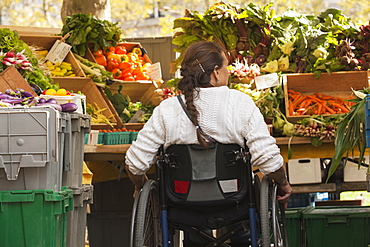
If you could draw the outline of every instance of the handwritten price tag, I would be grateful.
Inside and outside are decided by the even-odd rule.
[[[158,80],[162,79],[161,67],[160,62],[157,62],[145,68],[145,70],[149,76],[151,80]]]
[[[276,73],[271,73],[273,74],[268,74],[255,77],[256,89],[259,90],[272,87],[277,86],[279,85],[279,81],[278,74]]]
[[[46,59],[53,63],[62,62],[63,62],[71,48],[71,46],[65,43],[58,40],[57,40],[52,47],[48,53],[46,57]]]

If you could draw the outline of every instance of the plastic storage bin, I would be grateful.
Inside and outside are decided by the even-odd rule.
[[[6,191],[0,191],[0,246],[9,247],[7,246],[42,247],[61,247],[66,246],[67,212],[73,209],[73,194],[72,190],[67,189],[57,192],[50,190],[28,190]]]
[[[73,187],[77,188],[82,186],[82,180],[83,162],[84,152],[85,134],[90,132],[91,126],[91,119],[88,114],[72,113],[68,113],[70,119],[70,135],[66,135],[65,142],[64,160],[71,160],[71,162],[69,163],[64,162],[62,176],[62,186]]]
[[[359,169],[358,164],[358,157],[350,157],[348,158],[352,160],[347,160],[347,161],[343,169],[343,181],[346,182],[362,182],[366,181],[366,177],[367,167],[362,165],[361,165]],[[366,157],[363,158],[366,159],[362,162],[367,164],[370,162],[368,162]]]
[[[61,180],[62,174],[62,166],[72,161],[68,159],[68,152],[65,153],[64,146],[68,138],[69,114],[57,111],[51,107],[46,107],[38,107],[0,108],[0,190],[27,190],[48,189],[56,191],[60,191],[62,186]]]
[[[348,207],[321,207],[311,208],[302,212],[302,217],[304,224],[304,231],[306,235],[306,247],[326,247],[330,246],[341,247],[367,247],[370,243],[370,207],[364,207],[350,206]]]
[[[304,158],[300,159],[292,159],[288,161],[288,168],[289,182],[292,184],[301,184],[320,183],[322,182],[321,173],[321,163],[320,158]]]
[[[303,211],[308,209],[307,208],[309,207],[302,207],[298,208],[289,208],[285,211],[286,219],[286,226],[288,235],[288,239],[289,247],[301,247],[303,234],[302,233],[302,220],[301,216]]]
[[[91,213],[87,215],[89,246],[92,247],[96,247],[109,246],[113,247],[118,246],[129,246],[130,242],[129,235],[130,237],[131,213],[129,212],[103,212],[101,213]]]
[[[91,204],[93,201],[93,187],[90,185],[87,186],[84,186],[76,188],[72,188],[73,194],[73,210],[68,212],[67,238],[67,247],[85,247],[85,238],[87,222],[87,204]]]

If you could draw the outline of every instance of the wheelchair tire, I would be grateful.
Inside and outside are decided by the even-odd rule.
[[[148,246],[146,247],[154,246],[152,247],[161,246],[160,215],[159,201],[159,197],[157,185],[156,181],[152,180],[148,180],[144,185],[142,189],[136,198],[134,203],[134,207],[132,211],[132,228],[133,230],[131,236],[131,247],[141,247]]]
[[[272,247],[270,246],[279,247],[283,247],[282,227],[284,227],[281,222],[279,218],[281,215],[279,211],[279,207],[278,202],[276,199],[277,191],[277,185],[271,182],[267,177],[263,177],[261,185],[260,202],[260,209],[261,229],[261,233],[262,247]]]

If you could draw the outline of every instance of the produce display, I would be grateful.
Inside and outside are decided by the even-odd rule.
[[[117,92],[117,93],[112,94],[112,92],[108,89],[105,90],[105,93],[110,101],[111,101],[116,111],[121,119],[123,123],[126,123],[139,111],[143,112],[142,113],[139,118],[134,121],[136,122],[143,123],[149,120],[149,119],[152,114],[155,107],[154,105],[144,105],[140,102],[131,102],[131,100],[129,96],[125,96],[121,93],[122,89],[122,88],[121,84]]]
[[[45,106],[49,106],[61,112],[73,112],[77,110],[77,105],[74,103],[69,103],[59,104],[53,97],[47,100],[43,98],[33,96],[32,93],[26,91],[22,89],[13,90],[8,88],[5,92],[0,94],[0,107],[30,107]]]
[[[93,53],[95,59],[99,65],[103,66],[108,71],[112,72],[113,78],[124,81],[128,81],[151,80],[144,69],[152,64],[144,59],[142,48],[138,47],[134,47],[131,51],[127,51],[125,43],[119,43],[116,47],[113,46],[103,49],[98,50]]]
[[[337,114],[348,113],[352,104],[352,103],[339,97],[330,96],[319,93],[315,93],[314,95],[304,95],[299,92],[296,92],[290,89],[288,93],[289,99],[289,103],[290,115],[314,115],[333,114]]]
[[[229,51],[229,65],[237,59],[246,60],[250,63],[255,63],[260,66],[263,73],[272,73],[276,72],[287,73],[314,73],[318,78],[322,72],[328,72],[358,70],[365,70],[369,69],[370,25],[357,25],[349,18],[342,14],[340,10],[334,9],[327,9],[317,16],[298,13],[290,9],[279,16],[271,9],[272,4],[262,6],[252,3],[245,5],[236,5],[219,1],[202,14],[196,11],[186,11],[185,16],[174,20],[174,28],[179,31],[174,35],[173,43],[179,47],[175,50],[181,53],[191,44],[200,40],[210,40],[216,42]],[[181,54],[176,61],[176,65],[180,64],[182,57]]]
[[[52,88],[53,86],[51,77],[48,75],[40,68],[38,59],[34,56],[29,46],[25,42],[21,40],[19,35],[17,31],[11,31],[7,28],[1,28],[0,31],[0,72],[4,71],[7,67],[11,66],[15,66],[20,74],[24,77],[29,84],[33,83],[43,89]]]
[[[97,86],[102,87],[104,88],[107,84],[107,83],[113,79],[112,72],[106,70],[104,66],[101,65],[88,60],[82,57],[77,54],[74,54],[77,59],[77,61],[87,76],[91,78]]]
[[[96,51],[100,49],[104,49],[108,47],[117,45],[121,38],[120,36],[122,32],[117,25],[117,23],[113,23],[106,20],[102,20],[98,19],[91,14],[87,14],[77,13],[67,17],[61,31],[61,36],[66,36],[64,35],[71,34],[67,37],[66,42],[72,45],[72,51],[80,56],[84,57],[86,52],[89,47],[88,44],[92,45],[92,50]]]
[[[101,113],[107,110],[107,108],[103,108],[101,109],[96,103],[92,104],[89,104],[88,102],[86,109],[87,113],[91,116],[91,123],[94,124],[106,124],[113,128],[115,128],[114,127],[110,119],[111,119],[115,116],[112,115],[108,117],[107,117]]]

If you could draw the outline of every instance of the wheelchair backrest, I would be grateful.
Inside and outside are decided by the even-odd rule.
[[[216,142],[212,147],[206,148],[199,145],[171,145],[162,156],[163,179],[165,191],[166,202],[171,205],[182,206],[188,207],[189,206],[221,205],[235,204],[244,199],[247,193],[247,179],[246,165],[249,165],[249,160],[247,159],[245,150],[236,144],[222,144]]]

